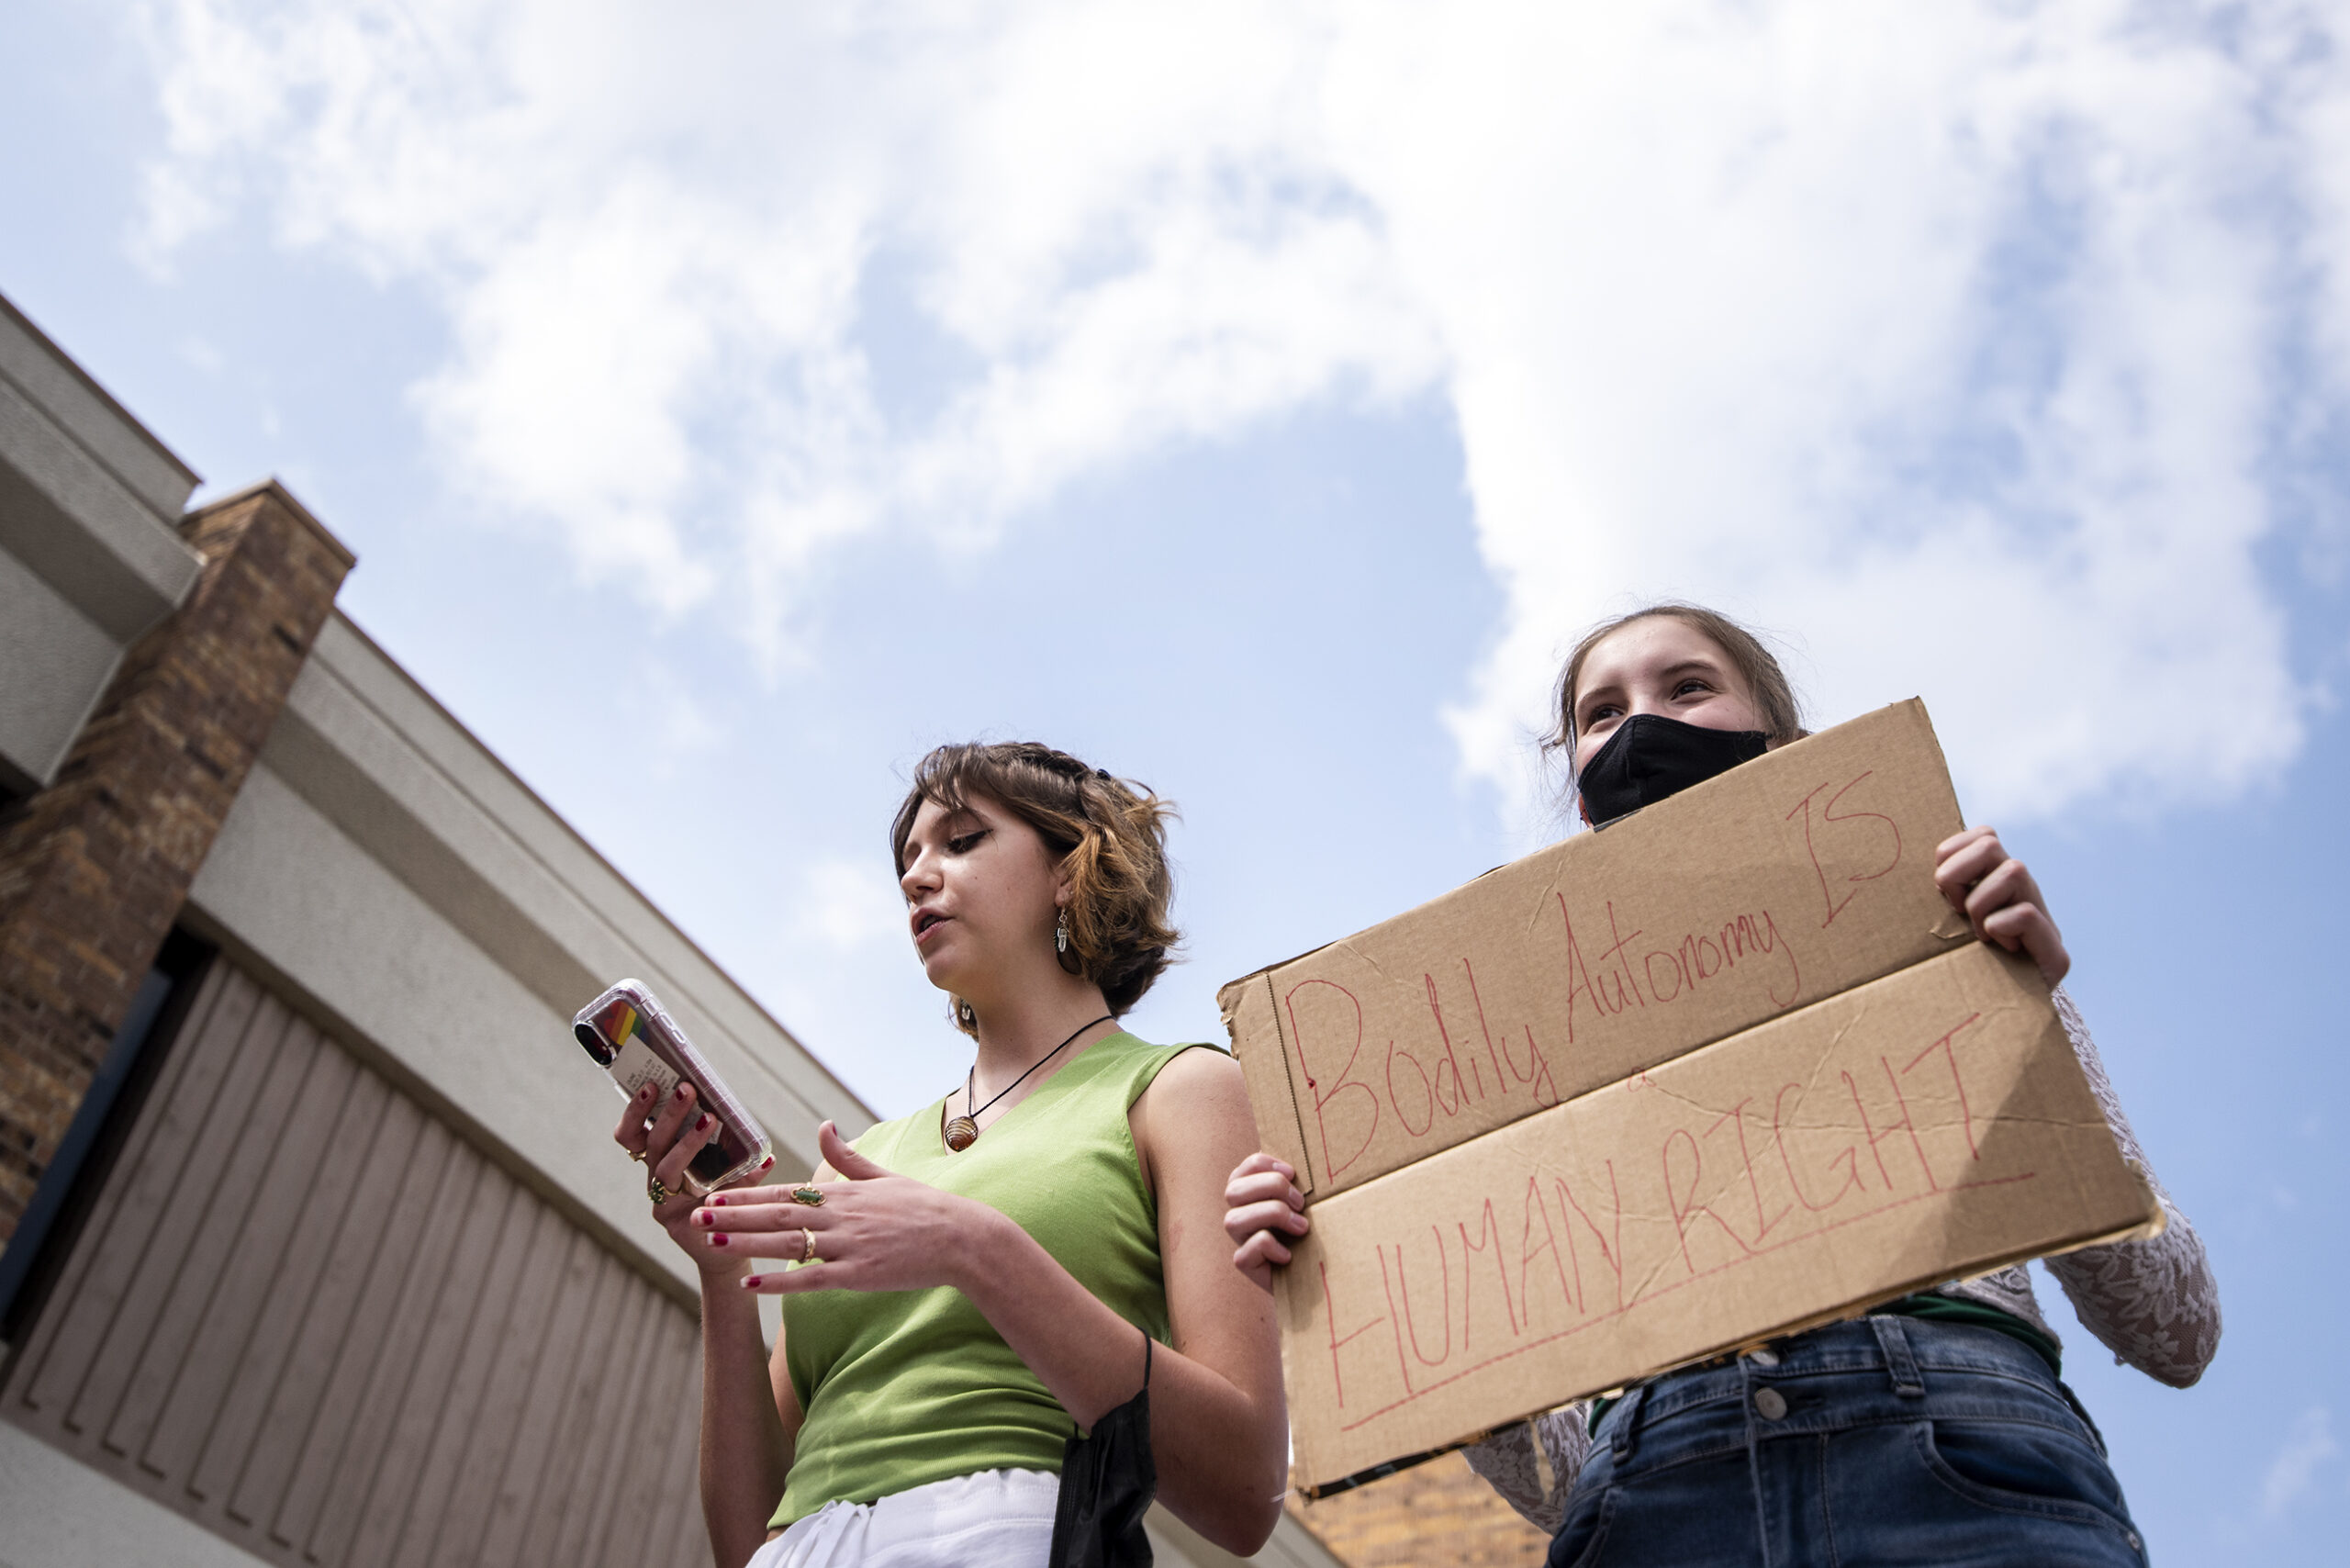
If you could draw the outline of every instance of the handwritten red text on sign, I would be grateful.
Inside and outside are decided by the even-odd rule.
[[[1290,981],[1279,998],[1322,1180],[1345,1177],[1386,1129],[1443,1147],[1464,1134],[1442,1135],[1439,1126],[1465,1117],[1468,1133],[1560,1103],[1552,1052],[1587,1047],[1612,1019],[1686,1003],[1724,986],[1740,985],[1757,1021],[1806,1002],[1804,969],[1789,933],[1830,925],[1902,860],[1902,834],[1889,816],[1862,809],[1874,769],[1854,776],[1814,783],[1783,815],[1786,824],[1800,823],[1802,857],[1790,865],[1796,889],[1816,881],[1824,917],[1785,919],[1770,906],[1721,912],[1693,928],[1653,932],[1616,895],[1580,908],[1561,890],[1550,890],[1538,923],[1549,926],[1550,962],[1535,972],[1505,1021],[1490,1014],[1478,976],[1481,964],[1516,973],[1527,966],[1461,953],[1416,974],[1426,1004],[1400,1008],[1391,988],[1371,1008],[1353,986],[1324,974]],[[1374,1032],[1366,1022],[1375,1014],[1386,1026]]]
[[[1339,1410],[1338,1429],[1350,1431],[1492,1365],[1650,1308],[1790,1246],[1939,1194],[2031,1181],[2034,1170],[1986,1166],[1981,1126],[1968,1089],[1968,1046],[1981,1015],[1969,1013],[1921,1041],[1842,1057],[1805,1081],[1763,1082],[1718,1107],[1674,1098],[1667,1074],[1643,1074],[1578,1103],[1551,1135],[1576,1138],[1578,1111],[1595,1134],[1611,1095],[1638,1094],[1672,1113],[1643,1117],[1637,1142],[1593,1137],[1588,1151],[1534,1149],[1517,1162],[1482,1161],[1476,1191],[1424,1183],[1420,1193],[1443,1193],[1439,1214],[1346,1241],[1314,1260],[1326,1327],[1327,1396]]]

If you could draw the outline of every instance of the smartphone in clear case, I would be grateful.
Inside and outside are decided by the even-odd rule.
[[[625,979],[611,986],[574,1017],[574,1033],[580,1045],[610,1075],[621,1096],[632,1101],[649,1081],[658,1086],[654,1103],[656,1110],[682,1080],[695,1084],[698,1105],[719,1119],[719,1133],[697,1153],[685,1173],[686,1192],[697,1198],[757,1170],[767,1159],[771,1148],[765,1133],[641,981]]]

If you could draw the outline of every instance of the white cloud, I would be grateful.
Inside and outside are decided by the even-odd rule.
[[[439,290],[454,327],[456,353],[414,394],[453,480],[476,497],[557,530],[591,574],[623,576],[670,611],[737,592],[770,653],[789,652],[794,587],[826,543],[880,527],[972,545],[1069,478],[1181,437],[1214,437],[1335,390],[1390,395],[1427,385],[1438,364],[1433,334],[1395,283],[1374,215],[1315,161],[1292,94],[1304,51],[1294,28],[1241,4],[1185,8],[935,6],[901,11],[739,4],[676,8],[546,0],[167,1],[153,29],[169,140],[149,179],[147,244],[163,252],[256,190],[286,243],[323,246]],[[886,419],[861,330],[867,263],[886,248],[914,257],[916,307],[979,365],[913,429]]]
[[[726,602],[772,658],[790,655],[808,567],[839,539],[892,529],[935,546],[980,547],[1055,487],[1178,439],[1223,437],[1300,404],[1445,390],[1459,417],[1483,554],[1508,593],[1506,620],[1452,719],[1465,762],[1533,816],[1525,746],[1562,643],[1583,622],[1651,595],[1701,597],[1792,634],[1807,656],[1821,718],[1925,692],[1977,814],[2037,815],[2087,799],[2185,803],[2238,791],[2294,754],[2311,694],[2257,558],[2288,494],[2326,538],[2344,531],[2342,498],[2295,467],[2344,415],[2350,346],[2350,30],[2340,1],[2253,8],[2077,0],[1893,8],[1851,0],[1643,6],[1316,4],[638,6],[622,0],[164,0],[153,30],[169,140],[149,180],[147,245],[158,253],[254,200],[284,238],[437,290],[456,349],[413,393],[454,484],[562,537],[589,573],[625,576],[659,607]],[[872,332],[874,261],[900,257],[911,310],[968,365],[914,417],[889,398]]]
[[[2330,1410],[2312,1406],[2296,1420],[2268,1468],[2262,1484],[2261,1507],[2266,1518],[2278,1518],[2309,1490],[2320,1467],[2341,1452],[2332,1434]]]
[[[1454,723],[1471,767],[1507,779],[1565,640],[1580,626],[1644,597],[1695,596],[1794,633],[1818,671],[1817,708],[1829,720],[1915,692],[1927,692],[1975,810],[2025,815],[2109,790],[2174,801],[2238,789],[2292,753],[2303,700],[2252,552],[2271,523],[2259,479],[2277,398],[2271,369],[2288,320],[2271,301],[2290,256],[2285,202],[2310,170],[2266,126],[2270,76],[2203,37],[2193,14],[2168,24],[2121,5],[1910,9],[1818,3],[1729,13],[1705,5],[1618,9],[1550,50],[1543,73],[1511,70],[1528,49],[1518,27],[1457,28],[1412,64],[1365,84],[1360,157],[1451,350],[1486,554],[1511,591],[1509,625]],[[1510,128],[1483,181],[1466,182],[1406,129],[1478,109]],[[2230,716],[2191,756],[2178,744],[2181,713]]]
[[[726,722],[709,710],[694,687],[664,662],[648,658],[634,668],[619,691],[615,710],[628,715],[637,743],[633,749],[639,764],[656,778],[675,778],[682,766],[698,760],[721,748],[727,737]]]
[[[906,934],[906,906],[892,880],[886,862],[869,859],[821,859],[806,868],[802,896],[792,925],[795,937],[822,943],[837,953],[854,953],[883,939]]]

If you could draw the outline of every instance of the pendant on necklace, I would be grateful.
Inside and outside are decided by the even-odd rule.
[[[950,1152],[961,1152],[976,1142],[979,1135],[979,1129],[974,1119],[968,1115],[957,1115],[946,1121],[943,1132],[943,1139]]]

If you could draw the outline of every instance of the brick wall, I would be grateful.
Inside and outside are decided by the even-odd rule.
[[[1388,1568],[1393,1565],[1441,1563],[1464,1568],[1539,1568],[1549,1549],[1549,1538],[1519,1518],[1455,1452],[1371,1484],[1317,1502],[1302,1502],[1292,1495],[1290,1508],[1351,1568]]]
[[[280,709],[354,558],[274,481],[189,514],[181,532],[207,563],[186,603],[132,647],[50,787],[29,799],[0,829],[0,1243],[13,1232],[183,901]]]

